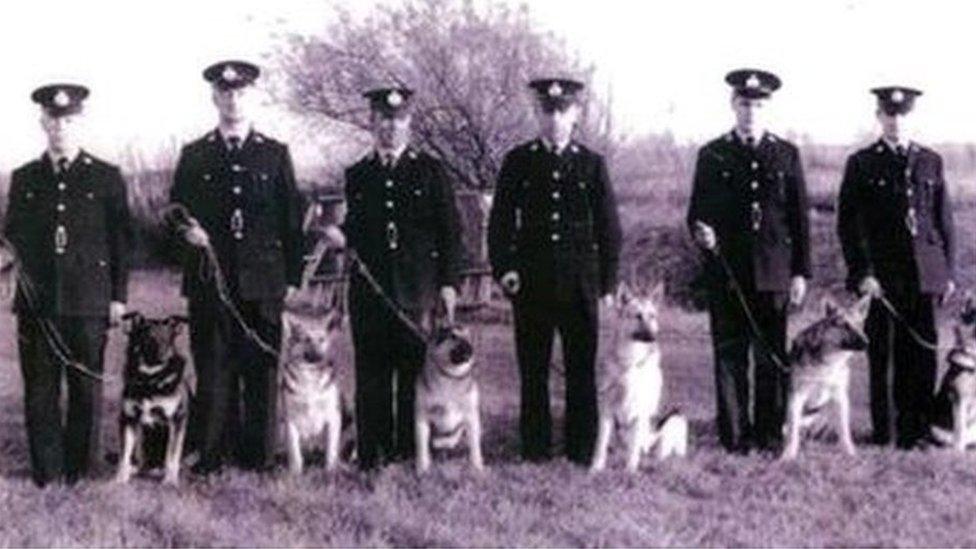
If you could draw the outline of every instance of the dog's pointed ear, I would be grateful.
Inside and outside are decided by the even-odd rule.
[[[123,324],[123,328],[126,333],[130,333],[143,323],[144,317],[137,311],[130,311],[123,314],[121,318]]]
[[[326,326],[328,331],[331,332],[341,330],[344,322],[344,316],[341,311],[337,309],[333,309],[328,315],[326,321]]]
[[[284,333],[286,339],[295,339],[301,336],[304,331],[300,322],[290,315],[284,315],[282,324]]]
[[[168,325],[172,328],[174,336],[182,332],[182,327],[187,324],[188,324],[189,320],[187,316],[183,315],[172,315],[167,318]]]
[[[869,312],[872,298],[869,294],[862,297],[851,306],[848,313],[857,320],[862,321],[866,318]]]
[[[658,305],[662,304],[665,296],[665,286],[663,281],[660,281],[654,285],[649,294],[650,299],[654,304]]]
[[[825,296],[822,301],[822,305],[823,313],[825,317],[833,317],[837,315],[839,311],[839,308],[835,301],[829,296]]]
[[[966,324],[976,324],[976,298],[971,291],[967,291],[965,297],[965,302],[960,315],[960,320]]]
[[[633,292],[630,287],[626,282],[621,282],[618,286],[616,292],[614,302],[618,307],[624,306],[632,300],[634,296]]]

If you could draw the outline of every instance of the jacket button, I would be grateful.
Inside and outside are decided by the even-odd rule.
[[[203,173],[203,178],[205,181],[209,181],[211,179],[211,175],[209,173],[205,173],[204,175]]]
[[[233,164],[231,168],[233,172],[239,172],[243,171],[243,167],[238,164]]]
[[[912,197],[914,193],[913,189],[910,187],[906,189],[906,194],[908,197]]]
[[[240,195],[242,191],[241,187],[239,186],[234,186],[232,190],[235,195]]]
[[[553,191],[551,196],[553,200],[559,200],[561,196],[560,192],[558,191]]]
[[[241,232],[235,232],[234,235],[233,235],[236,240],[242,240],[243,238],[243,233]]]
[[[392,210],[394,207],[394,202],[389,200],[385,202],[385,207],[390,210]]]
[[[394,181],[392,180],[387,180],[385,183],[386,188],[393,188],[394,184]]]
[[[59,182],[57,187],[59,191],[63,191],[66,190],[66,184],[63,182]]]
[[[551,219],[554,221],[559,221],[560,217],[560,213],[558,212],[553,212],[551,216]]]
[[[759,165],[757,161],[752,161],[751,163],[751,167],[753,170],[757,170],[759,167]]]
[[[560,239],[560,235],[557,233],[553,233],[551,236],[551,241],[554,242],[558,242]]]
[[[397,242],[390,242],[389,245],[389,249],[392,250],[396,250],[398,249],[398,245]]]
[[[60,203],[58,204],[57,205],[57,211],[62,212],[63,212],[67,209],[66,208],[65,204],[61,203]]]
[[[558,170],[554,170],[552,173],[552,175],[553,179],[558,181],[559,180],[561,179],[561,174]]]
[[[759,186],[759,185],[758,181],[752,181],[750,184],[751,189],[755,191],[756,190],[758,190]]]

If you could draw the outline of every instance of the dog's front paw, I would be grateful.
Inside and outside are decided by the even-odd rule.
[[[121,472],[121,471],[117,473],[113,479],[114,484],[127,484],[130,480],[131,474],[127,472]]]
[[[779,462],[788,462],[796,460],[798,456],[798,450],[794,450],[787,447],[782,453],[779,458]]]
[[[167,473],[163,480],[163,485],[169,486],[175,488],[179,487],[180,483],[178,474],[169,474]]]

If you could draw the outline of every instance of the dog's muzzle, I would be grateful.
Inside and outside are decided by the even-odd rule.
[[[636,341],[648,343],[652,343],[656,342],[656,334],[647,329],[638,329],[631,334],[631,339]]]

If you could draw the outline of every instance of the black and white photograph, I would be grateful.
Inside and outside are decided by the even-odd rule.
[[[0,21],[0,392],[0,547],[976,547],[976,70],[968,69],[976,6],[945,0],[716,1],[396,0],[78,1],[8,2]]]

